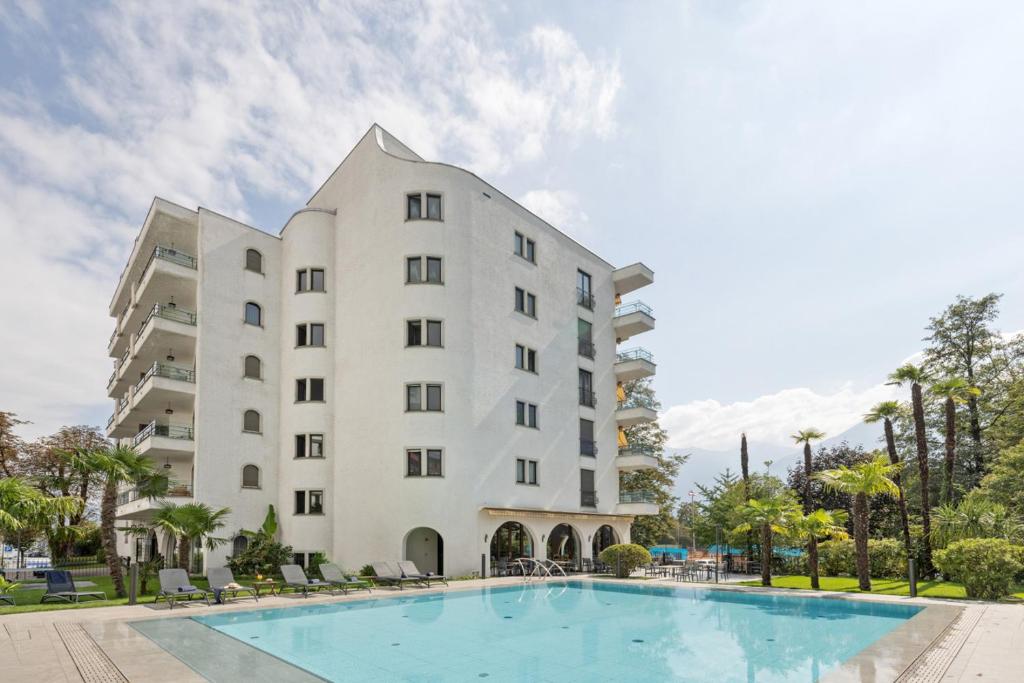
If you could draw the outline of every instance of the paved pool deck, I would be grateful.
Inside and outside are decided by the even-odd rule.
[[[351,592],[348,596],[311,594],[310,598],[290,594],[209,607],[199,601],[170,610],[165,604],[107,607],[0,615],[0,681],[39,683],[59,681],[94,683],[158,683],[169,682],[196,683],[207,680],[128,624],[133,621],[355,600],[387,599],[393,596],[522,584],[520,577],[452,582],[450,588],[378,589],[371,594]],[[718,589],[757,592],[769,591],[783,595],[919,605],[927,609],[823,678],[823,683],[883,683],[887,681],[914,683],[983,681],[1000,682],[1024,681],[1024,605],[918,598],[750,588],[724,584],[680,584]],[[260,666],[247,669],[245,683],[319,680],[288,665],[262,660]],[[680,585],[666,579],[653,579],[645,584]],[[230,666],[232,654],[227,652],[225,666]]]

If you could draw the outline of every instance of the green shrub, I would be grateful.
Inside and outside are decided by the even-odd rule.
[[[279,573],[281,565],[293,563],[293,550],[291,546],[285,546],[277,542],[256,539],[241,553],[228,559],[227,566],[235,573],[246,575],[273,575]]]
[[[934,552],[934,562],[937,568],[955,580],[964,584],[968,598],[996,600],[1009,594],[1016,574],[1024,570],[1024,548],[1012,545],[1006,539],[966,539],[952,543],[945,549]]]
[[[823,541],[818,544],[819,554],[819,574],[826,576],[855,575],[855,548],[853,539]]]
[[[868,539],[869,573],[874,578],[900,578],[905,576],[907,571],[907,558],[902,542],[896,539]],[[819,571],[821,575],[830,576],[856,575],[856,556],[855,543],[853,539],[826,541],[819,543]]]
[[[362,567],[359,572],[359,576],[368,577],[376,576],[375,570],[373,569],[372,565],[368,564]]]
[[[636,569],[641,566],[652,562],[652,557],[650,553],[645,547],[635,544],[615,544],[604,549],[600,554],[600,560],[614,571],[618,570],[617,577],[622,578],[628,577]]]
[[[314,576],[318,575],[320,565],[328,563],[329,561],[326,555],[322,552],[316,552],[309,558],[307,572],[310,576]]]

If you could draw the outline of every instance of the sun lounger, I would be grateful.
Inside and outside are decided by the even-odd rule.
[[[47,570],[46,575],[47,590],[41,599],[41,604],[50,601],[61,601],[77,603],[83,598],[90,597],[106,601],[107,595],[101,591],[78,591],[75,586],[73,578],[70,572],[62,570]]]
[[[365,589],[370,592],[371,588],[368,582],[352,576],[346,576],[336,564],[330,563],[322,563],[319,568],[324,581],[341,588],[346,595],[349,588],[358,590]]]
[[[301,566],[294,564],[290,565],[283,565],[280,567],[284,580],[284,584],[283,588],[289,587],[296,591],[301,590],[303,597],[308,597],[308,592],[312,588],[318,592],[322,589],[332,590],[332,584],[316,579],[311,579],[307,578]]]
[[[180,599],[187,600],[196,597],[203,599],[209,605],[209,592],[191,584],[187,572],[183,569],[159,569],[159,577],[160,589],[154,600],[154,604],[162,597],[169,603],[169,609],[173,609],[174,603]]]
[[[444,583],[447,587],[448,582],[445,576],[441,575],[437,575],[430,572],[424,573],[419,571],[418,568],[413,561],[408,560],[404,561],[400,561],[396,564],[404,577],[411,578],[417,578],[425,582],[429,588],[431,581]]]
[[[376,562],[371,564],[375,574],[373,580],[384,585],[390,585],[397,586],[401,591],[406,583],[423,583],[422,579],[407,577],[402,575],[401,571],[393,567],[389,562]]]
[[[247,594],[258,602],[258,596],[256,591],[253,587],[239,585],[234,579],[233,574],[230,568],[224,567],[222,568],[212,568],[208,571],[207,576],[210,590],[214,592],[215,596],[220,593],[222,602],[227,595],[237,599],[240,593]]]
[[[12,595],[0,594],[0,602],[8,602],[12,606],[16,606],[16,603]]]

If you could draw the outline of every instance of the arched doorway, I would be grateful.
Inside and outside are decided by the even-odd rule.
[[[510,562],[514,559],[534,556],[533,540],[529,531],[520,522],[506,522],[495,531],[491,539],[490,547],[491,575],[503,575],[508,571]]]
[[[148,545],[145,559],[148,561],[154,560],[159,554],[158,539],[155,531],[151,531],[148,540]]]
[[[554,527],[547,537],[547,558],[562,564],[565,569],[578,569],[580,565],[581,546],[579,535],[573,527],[563,523]]]
[[[247,536],[240,534],[232,540],[232,557],[237,557],[247,550],[249,544],[249,540]]]
[[[610,525],[603,525],[597,529],[593,537],[592,544],[593,556],[596,562],[599,558],[600,552],[606,548],[619,542],[615,531]]]
[[[418,527],[408,533],[405,542],[405,559],[413,561],[421,572],[432,572],[436,574],[444,574],[443,567],[444,561],[443,538],[436,530],[426,527]]]

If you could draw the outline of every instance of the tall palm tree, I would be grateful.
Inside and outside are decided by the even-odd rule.
[[[761,538],[761,578],[763,586],[771,586],[771,562],[773,554],[773,534],[786,534],[790,520],[799,507],[790,494],[783,493],[759,499],[751,499],[739,509],[739,515],[744,522],[735,528],[736,533],[759,530]]]
[[[4,531],[16,531],[25,527],[36,526],[46,527],[54,518],[73,514],[82,504],[81,499],[71,496],[50,497],[41,491],[28,480],[18,477],[0,477],[0,535]]]
[[[213,537],[214,533],[226,525],[226,517],[231,513],[230,508],[222,508],[217,510],[204,503],[189,503],[176,507],[175,516],[180,529],[181,539],[178,546],[178,562],[180,567],[190,570],[190,559],[192,547],[198,543],[204,542],[208,550],[212,551],[218,546],[228,542],[226,538]]]
[[[790,522],[790,535],[807,543],[809,570],[812,590],[820,590],[819,573],[819,563],[817,541],[823,539],[843,539],[847,537],[846,529],[847,515],[845,511],[840,510],[828,511],[820,508],[811,513],[795,515]]]
[[[812,427],[800,431],[790,436],[795,443],[803,445],[804,467],[803,501],[803,514],[808,514],[814,509],[811,498],[811,483],[813,471],[813,464],[811,442],[821,440],[826,434]],[[817,558],[817,537],[810,536],[808,542],[808,551],[809,557]]]
[[[869,460],[858,463],[849,468],[843,465],[836,469],[823,471],[816,475],[827,487],[835,491],[853,496],[854,530],[858,579],[860,590],[871,591],[868,550],[869,518],[869,498],[879,495],[898,496],[898,488],[891,477],[899,469],[900,465],[893,465],[884,454],[876,450]]]
[[[750,499],[750,486],[749,457],[747,441],[745,433],[741,433],[740,457],[741,461],[741,470],[743,485],[743,496],[744,500]],[[752,532],[748,531],[746,534],[746,556],[748,560],[752,555],[753,542],[752,541]]]
[[[981,394],[981,390],[969,384],[967,380],[959,377],[953,377],[934,382],[929,388],[930,393],[944,400],[945,426],[945,443],[944,476],[942,499],[945,504],[952,504],[954,495],[954,476],[956,437],[956,405],[967,403]]]
[[[917,461],[921,493],[922,539],[921,560],[923,573],[930,575],[932,571],[931,510],[929,490],[929,462],[922,390],[921,385],[929,379],[925,370],[908,362],[890,374],[888,384],[899,386],[909,384],[911,389],[912,408],[917,456]]]
[[[885,441],[890,462],[895,465],[901,465],[901,460],[896,448],[894,434],[893,421],[903,416],[903,408],[898,401],[884,401],[875,405],[863,418],[866,423],[872,424],[883,421]],[[899,490],[898,503],[904,543],[908,558],[914,556],[910,531],[908,510],[901,475],[898,470],[892,477]]]

